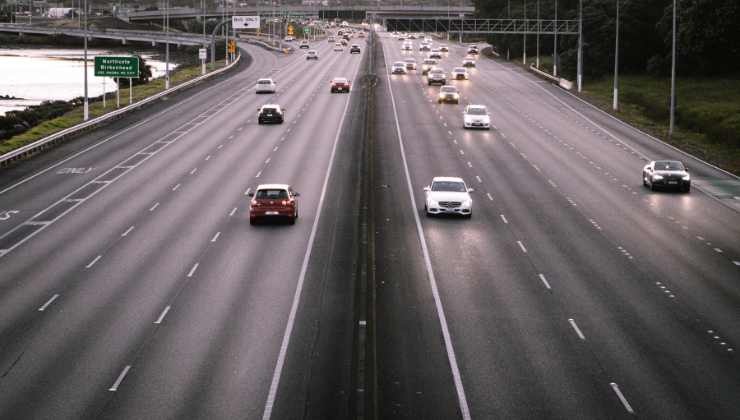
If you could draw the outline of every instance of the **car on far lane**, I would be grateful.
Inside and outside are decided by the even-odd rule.
[[[424,209],[427,216],[432,216],[442,214],[460,215],[469,218],[472,216],[472,198],[469,193],[475,190],[467,187],[463,179],[458,177],[434,177],[431,184],[424,188],[425,194],[425,205]]]
[[[439,50],[440,48],[440,52],[444,52],[445,53],[449,52],[449,49],[447,45],[440,45]]]
[[[454,67],[451,73],[452,78],[456,80],[468,80],[469,76],[466,68],[462,67]]]
[[[434,84],[446,85],[447,81],[447,76],[443,70],[439,68],[432,68],[427,74],[427,79],[429,87]]]
[[[470,104],[465,107],[463,114],[464,129],[475,128],[490,129],[490,117],[486,105],[478,105]]]
[[[402,47],[402,51],[411,51],[413,50],[413,46],[411,43],[405,42],[404,43]]]
[[[344,48],[340,42],[338,42],[334,44],[333,51],[338,51],[340,52],[344,50]]]
[[[336,42],[334,36],[329,36],[327,39],[327,40],[329,43],[333,43]]]
[[[459,104],[460,100],[460,95],[459,91],[457,87],[452,85],[443,85],[440,89],[438,97],[438,104],[444,103],[448,103]]]
[[[427,58],[432,59],[436,59],[440,60],[442,59],[442,55],[441,51],[438,50],[440,49],[433,49],[427,56]]]
[[[255,87],[255,91],[257,94],[264,93],[276,93],[276,83],[270,78],[261,78],[257,80]]]
[[[284,115],[285,109],[277,104],[266,104],[258,108],[258,124],[269,124],[267,123],[282,124],[284,121]]]
[[[350,49],[350,54],[360,54],[361,52],[360,46],[356,44],[353,44]]]
[[[406,63],[406,69],[409,70],[416,70],[417,68],[417,63],[415,59],[413,58],[408,58],[403,61]]]
[[[427,52],[431,51],[431,49],[430,45],[426,43],[422,43],[421,45],[420,43],[419,50],[421,52]]]
[[[337,93],[344,92],[349,93],[351,88],[351,82],[347,78],[341,77],[334,77],[330,83],[330,93]]]
[[[391,74],[406,74],[407,72],[406,67],[406,63],[402,61],[397,61],[392,64]]]
[[[476,67],[476,63],[474,59],[469,58],[465,58],[464,60],[463,58],[462,65],[464,67],[471,68]]]
[[[251,197],[249,209],[249,214],[250,224],[253,225],[262,220],[268,219],[275,220],[282,219],[287,220],[289,224],[293,225],[298,217],[298,206],[296,198],[300,195],[296,192],[287,184],[262,184],[257,186],[255,192],[249,192],[248,196]]]
[[[317,51],[315,50],[309,50],[306,55],[306,60],[310,60],[312,59],[317,60],[319,59],[319,55]]]
[[[474,55],[475,55],[479,54],[479,50],[477,46],[478,45],[471,45],[468,47],[467,54]]]
[[[422,62],[421,71],[422,69],[422,74],[426,75],[428,72],[438,64],[438,61],[433,59],[426,59]]]
[[[306,40],[304,40],[300,42],[299,47],[301,49],[309,49],[310,47],[310,45],[308,41]]]
[[[642,173],[643,185],[654,191],[659,188],[667,188],[677,189],[686,193],[690,192],[691,182],[689,171],[680,161],[668,160],[660,160],[658,161],[652,161],[645,166]]]

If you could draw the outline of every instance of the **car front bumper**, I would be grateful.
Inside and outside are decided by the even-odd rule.
[[[482,122],[466,122],[468,121],[464,122],[464,128],[475,128],[486,129],[490,129],[490,123]]]
[[[438,207],[427,207],[427,214],[434,215],[448,214],[453,215],[467,215],[471,214],[471,207],[454,207],[450,208],[446,207],[442,207],[436,206]]]
[[[653,180],[652,184],[655,188],[672,189],[685,189],[690,188],[691,180],[687,181],[680,179],[677,180],[673,179],[664,179],[660,180]]]

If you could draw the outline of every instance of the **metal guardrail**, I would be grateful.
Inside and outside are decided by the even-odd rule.
[[[239,62],[241,58],[240,53],[235,60],[227,66],[190,80],[137,102],[95,118],[68,128],[2,155],[0,155],[0,168],[8,166],[17,161],[25,159],[38,153],[56,146],[57,145],[70,137],[91,129],[150,103],[158,100],[163,97],[172,93],[191,86],[209,78],[222,73],[230,69]]]

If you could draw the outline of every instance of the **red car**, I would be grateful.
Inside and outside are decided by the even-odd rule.
[[[351,83],[348,79],[339,77],[335,77],[331,82],[331,87],[330,89],[331,93],[344,92],[349,93],[351,88]]]
[[[286,220],[292,225],[298,217],[298,209],[296,199],[300,193],[293,191],[290,185],[284,184],[262,184],[257,187],[256,191],[248,193],[251,198],[249,212],[250,224],[254,225],[259,221],[263,219],[271,219],[275,220],[282,219]]]

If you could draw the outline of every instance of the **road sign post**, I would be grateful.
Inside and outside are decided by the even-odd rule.
[[[201,61],[202,66],[201,67],[201,73],[204,75],[206,72],[206,68],[207,50],[206,48],[200,48],[199,51],[199,58]]]

